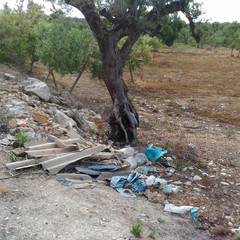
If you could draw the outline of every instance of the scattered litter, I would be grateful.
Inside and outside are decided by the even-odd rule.
[[[66,186],[76,189],[90,189],[96,187],[96,183],[94,183],[91,181],[86,181],[76,180],[65,178],[62,183],[65,187]]]
[[[125,188],[125,184],[127,184],[133,192],[139,192],[137,193],[144,191],[147,187],[144,180],[140,178],[138,173],[134,172],[132,172],[128,175],[122,176],[113,176],[111,180],[110,185],[111,187],[116,189],[117,188]]]
[[[119,192],[121,196],[129,198],[136,198],[136,195],[129,189],[120,188],[116,188],[117,192]]]
[[[98,171],[92,170],[88,168],[79,167],[75,167],[76,170],[81,173],[87,174],[91,176],[96,177],[100,175],[101,173],[101,171]]]
[[[153,144],[152,144],[148,145],[148,146],[145,152],[145,153],[148,159],[148,160],[153,161],[157,160],[158,159],[162,156],[167,153],[167,150],[163,150],[160,148],[155,148],[154,149]]]
[[[166,212],[178,214],[183,215],[187,213],[188,212],[189,212],[191,216],[193,219],[193,220],[197,221],[197,217],[196,219],[195,214],[198,210],[199,209],[192,206],[176,206],[173,204],[167,203],[166,205],[165,203],[164,211]]]

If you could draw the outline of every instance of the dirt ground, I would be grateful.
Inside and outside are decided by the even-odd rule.
[[[192,179],[195,174],[201,176],[202,180],[189,186],[183,186],[184,191],[168,196],[168,200],[175,204],[182,205],[193,205],[199,208],[198,215],[202,222],[205,229],[217,226],[225,226],[232,230],[240,227],[240,183],[239,179],[240,157],[240,88],[239,75],[240,59],[230,57],[227,50],[168,48],[154,54],[152,64],[135,73],[135,83],[128,82],[131,97],[140,115],[140,126],[138,131],[139,147],[143,147],[150,143],[168,150],[170,156],[174,157],[177,173],[167,180],[185,182]],[[233,239],[237,236],[210,237],[207,231],[200,230],[196,224],[188,217],[184,218],[163,213],[163,203],[150,203],[145,197],[141,196],[134,200],[124,198],[108,186],[100,185],[92,190],[73,190],[61,185],[54,177],[50,177],[38,169],[24,172],[16,178],[0,180],[0,208],[1,213],[0,232],[0,239],[8,240],[35,239],[107,239],[136,239],[130,231],[136,219],[142,220],[142,239]],[[83,103],[84,108],[89,108],[102,115],[105,121],[111,108],[111,101],[104,85],[101,81],[91,79],[88,73],[85,73],[74,92],[75,97]],[[6,176],[6,170],[4,164],[10,160],[5,153],[6,149],[1,149],[0,162],[0,179]],[[71,76],[59,77],[59,85],[65,90],[75,78]],[[41,66],[37,65],[34,74],[42,80],[45,74]],[[97,136],[105,140],[106,124]],[[190,143],[195,145],[197,150],[193,153],[188,147]],[[192,172],[182,170],[186,167],[193,167]],[[130,78],[126,71],[125,78]],[[25,78],[22,74],[18,79]]]

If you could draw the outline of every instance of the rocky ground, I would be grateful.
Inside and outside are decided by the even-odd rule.
[[[12,177],[5,167],[6,163],[17,160],[9,157],[10,146],[1,142],[0,207],[2,215],[0,229],[0,239],[129,239],[136,239],[131,230],[133,225],[139,218],[142,225],[141,239],[237,239],[239,231],[240,216],[239,203],[240,196],[239,192],[240,132],[239,126],[229,123],[217,121],[194,113],[191,108],[191,101],[181,98],[172,100],[160,95],[155,91],[150,92],[143,88],[141,84],[137,84],[130,93],[140,115],[139,142],[138,151],[150,143],[168,150],[168,157],[167,162],[174,169],[175,173],[169,173],[160,163],[155,163],[161,175],[175,188],[171,194],[165,194],[159,189],[151,187],[142,195],[133,200],[121,196],[114,190],[108,186],[99,184],[93,189],[74,190],[60,184],[55,177],[49,176],[40,169],[36,168],[14,172]],[[1,139],[6,138],[6,133],[13,132],[16,127],[23,131],[22,122],[16,122],[12,115],[29,123],[27,134],[34,139],[46,138],[50,134],[59,137],[65,135],[67,126],[59,126],[59,124],[36,123],[32,117],[32,112],[40,112],[48,117],[52,121],[56,109],[66,112],[69,108],[70,100],[65,97],[61,98],[54,91],[49,96],[57,96],[44,101],[34,95],[30,96],[23,90],[22,83],[28,76],[19,73],[16,69],[1,66],[0,84],[1,114],[0,120],[1,128]],[[80,111],[85,130],[79,129],[78,134],[84,134],[84,138],[93,143],[106,143],[105,133],[108,126],[95,119],[106,119],[109,111],[110,100],[105,88],[101,82],[91,80],[86,73],[74,94],[75,99],[79,99],[78,106],[94,110],[97,114],[93,116],[89,110]],[[199,208],[197,214],[198,222],[193,221],[188,214],[181,216],[170,215],[163,212],[165,199],[178,206],[191,205]],[[3,76],[6,72],[13,75],[17,78],[6,80]]]

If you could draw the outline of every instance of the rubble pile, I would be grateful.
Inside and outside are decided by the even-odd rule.
[[[56,175],[58,180],[64,185],[75,189],[92,188],[101,183],[107,184],[118,191],[121,196],[129,198],[135,198],[139,195],[143,195],[151,202],[163,204],[165,212],[183,215],[187,213],[195,222],[202,223],[201,215],[204,215],[205,207],[194,205],[198,203],[191,199],[193,193],[203,197],[205,189],[211,190],[209,185],[204,184],[204,178],[208,174],[192,166],[182,167],[180,175],[176,166],[176,157],[168,155],[167,151],[151,145],[141,148],[126,147],[121,149],[115,149],[109,144],[100,144],[94,133],[96,133],[102,125],[103,121],[100,115],[90,110],[81,108],[82,105],[66,92],[59,94],[52,90],[43,82],[34,78],[30,78],[20,83],[13,74],[5,73],[0,82],[1,86],[0,93],[0,149],[7,147],[12,154],[13,162],[5,164],[10,174],[25,169],[38,166],[51,175]],[[185,199],[185,205],[175,199],[176,194]],[[196,146],[190,145],[191,149],[196,153]],[[237,231],[238,227],[232,223],[232,229]],[[228,229],[224,228],[224,234],[229,234]],[[185,192],[191,188],[190,194]]]

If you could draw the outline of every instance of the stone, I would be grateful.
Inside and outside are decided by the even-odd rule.
[[[160,203],[164,202],[164,201],[166,198],[167,197],[163,194],[157,191],[152,192],[150,189],[147,189],[144,193],[144,194],[150,202],[156,203]]]
[[[200,176],[196,175],[193,177],[193,181],[201,181],[202,179]]]
[[[184,183],[180,181],[174,181],[173,184],[176,185],[182,185]]]
[[[197,192],[201,192],[202,190],[199,188],[193,188],[193,190]]]
[[[190,181],[186,181],[184,184],[187,186],[191,186],[192,184],[192,182]]]
[[[17,99],[11,99],[7,104],[6,102],[5,111],[5,115],[8,116],[18,116],[26,114],[28,114],[29,110],[27,104],[24,102]]]
[[[230,184],[226,182],[221,182],[222,185],[226,186],[230,186]]]
[[[222,236],[226,235],[230,232],[228,228],[229,227],[223,226],[218,226],[216,227],[211,227],[209,230],[210,233],[216,236]]]
[[[36,95],[40,98],[45,101],[49,101],[51,94],[50,96],[50,91],[47,85],[43,82],[35,78],[28,78],[27,80],[23,81],[24,89],[27,93],[33,94]]]
[[[196,147],[197,146],[191,143],[189,145],[188,143],[188,148],[193,155],[197,155],[198,153],[198,148]]]
[[[76,126],[77,125],[75,121],[67,116],[66,114],[58,110],[56,110],[55,115],[53,117],[53,121],[64,127],[68,127],[70,123],[72,126]]]
[[[17,78],[13,75],[8,73],[5,73],[3,77],[4,77],[5,80],[14,80]]]

